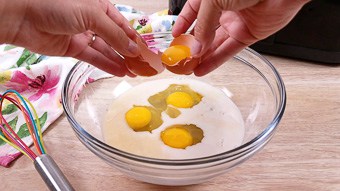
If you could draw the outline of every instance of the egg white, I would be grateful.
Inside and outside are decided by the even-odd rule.
[[[120,150],[138,155],[155,158],[166,159],[183,159],[204,157],[221,153],[234,148],[242,144],[244,133],[244,122],[241,113],[238,108],[223,91],[208,84],[200,81],[189,79],[163,79],[146,82],[129,89],[116,98],[110,106],[104,120],[103,131],[103,136],[106,143]],[[140,105],[151,106],[147,100],[151,96],[160,92],[168,88],[170,84],[180,84],[187,85],[193,90],[203,96],[200,103],[191,108],[183,109],[180,108],[181,114],[176,118],[170,118],[164,111],[162,114],[163,124],[158,128],[151,132],[135,132],[128,126],[125,120],[125,113],[135,105]],[[178,149],[172,148],[164,144],[160,137],[160,133],[168,127],[176,124],[193,124],[202,129],[204,133],[204,137],[200,143],[190,146],[185,149]]]

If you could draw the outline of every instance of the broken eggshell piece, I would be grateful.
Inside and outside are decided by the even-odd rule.
[[[141,53],[138,57],[125,57],[125,60],[127,68],[134,74],[142,76],[152,76],[161,73],[165,68],[162,62],[161,61],[161,57],[162,53],[158,51],[157,53],[156,53],[149,49],[147,45],[139,38],[137,38],[136,41],[137,45],[140,49]]]

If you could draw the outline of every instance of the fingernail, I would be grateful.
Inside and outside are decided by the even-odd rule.
[[[134,29],[129,25],[127,25],[127,28],[134,33],[136,33],[136,30]]]
[[[136,35],[137,33],[138,32],[129,25],[125,25],[127,26],[127,30],[132,34],[130,35]]]
[[[144,39],[141,35],[141,34],[136,31],[135,31],[134,35],[135,35],[133,39],[134,41],[138,41],[137,40],[138,37],[142,42],[146,44],[145,40]]]
[[[192,56],[193,54],[193,57],[199,56],[202,49],[202,47],[201,43],[196,40],[195,40],[192,46],[191,53]]]
[[[135,42],[131,40],[129,40],[128,50],[132,55],[137,56],[141,53],[140,52],[139,48]]]
[[[204,70],[203,72],[199,67],[194,70],[194,74],[199,77],[204,76],[206,74]]]

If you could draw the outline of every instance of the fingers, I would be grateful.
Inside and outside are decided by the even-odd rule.
[[[125,76],[127,70],[114,62],[111,61],[107,58],[97,53],[99,52],[90,47],[87,47],[79,54],[74,57],[78,59],[84,61],[93,65],[100,69],[116,76],[121,77]]]
[[[131,57],[135,57],[139,55],[140,51],[136,43],[128,37],[121,27],[120,27],[107,16],[106,14],[102,13],[98,13],[98,20],[97,18],[95,22],[96,22],[95,26],[91,28],[96,34],[102,38],[109,44],[117,51],[123,55]]]
[[[96,37],[90,47],[91,47],[96,50],[114,63],[119,65],[122,69],[123,72],[125,70],[127,75],[131,77],[135,77],[135,75],[130,72],[126,67],[125,62],[124,64],[124,59],[111,48],[104,40],[99,37]],[[107,69],[104,70],[105,71],[113,74],[115,73],[111,72]],[[94,65],[97,65],[95,64],[91,63]],[[109,67],[109,66],[110,65],[106,66]]]
[[[229,59],[235,55],[247,46],[247,45],[238,41],[231,37],[230,37],[222,43],[217,49],[208,56],[204,58],[200,65],[194,70],[195,75],[200,76],[201,76],[205,75],[214,70],[220,66]]]
[[[215,30],[218,28],[219,24],[219,19],[222,13],[222,10],[218,7],[216,5],[213,0],[204,0],[202,1],[201,2],[200,9],[198,12],[197,18],[197,22],[195,28],[195,36],[196,40],[200,42],[201,46],[202,46],[201,51],[198,55],[202,55],[209,47],[213,40],[215,36]]]
[[[117,64],[110,62],[109,59],[105,58],[106,57],[99,56],[97,51],[90,47],[88,47],[76,56],[74,57],[80,60],[84,61],[91,64],[99,69],[116,76],[121,77],[125,76],[126,71],[123,71],[122,67],[117,65]]]
[[[92,35],[89,31],[84,33],[75,35],[71,38],[67,52],[66,51],[65,56],[70,56],[89,63],[95,66],[100,69],[117,76],[121,77],[129,73],[125,66],[123,59],[116,53],[112,49],[105,41],[98,37],[92,42],[91,46],[87,45],[92,41]]]
[[[105,57],[100,56],[97,61],[93,62],[93,56],[99,56],[99,54],[94,54],[91,49],[87,48],[84,50],[83,54],[79,54],[80,59],[86,61],[107,72],[114,74],[118,76],[122,76],[126,74],[131,77],[136,77],[126,67],[123,59],[120,55],[128,56],[133,57],[140,55],[140,50],[135,41],[139,36],[135,30],[131,28],[129,23],[125,17],[115,8],[113,4],[106,0],[100,0],[100,5],[103,11],[104,12],[98,12],[97,10],[91,13],[89,18],[94,18],[93,15],[97,15],[90,28],[98,35],[91,47],[99,53]],[[87,53],[93,53],[88,55],[86,55]]]
[[[124,59],[119,55],[134,57],[140,55],[140,50],[134,40],[138,37],[137,32],[130,27],[128,22],[108,0],[100,0],[99,5],[102,10],[102,12],[97,9],[90,9],[86,13],[85,19],[87,22],[86,28],[91,30],[97,35],[95,40],[88,47],[88,42],[91,42],[92,34],[90,35],[86,32],[82,34],[73,36],[68,53],[74,57],[87,62],[109,73],[119,76],[127,75],[131,77],[136,77],[126,68]]]
[[[98,51],[106,57],[113,61],[117,63],[123,63],[123,58],[116,53],[105,41],[98,36],[97,36],[93,42],[89,46]]]
[[[216,31],[216,33],[215,38],[210,46],[210,47],[204,54],[201,58],[203,60],[207,57],[208,57],[220,47],[222,43],[226,41],[229,37],[229,34],[227,30],[225,30],[221,25]]]
[[[99,36],[115,50],[121,54],[125,56],[136,57],[140,54],[140,50],[136,43],[131,39],[135,39],[137,35],[135,31],[129,27],[129,23],[119,12],[108,0],[99,1],[100,8],[104,11],[98,11],[98,9],[90,9],[86,12],[87,24],[88,24],[87,29],[95,32]]]
[[[129,38],[133,40],[137,37],[139,37],[139,35],[136,30],[132,29],[129,22],[119,11],[114,5],[109,2],[108,2],[105,9],[105,7],[104,6],[104,10],[109,17],[121,28],[122,28],[124,32],[128,35]]]
[[[181,34],[186,32],[190,27],[196,19],[198,10],[199,10],[200,5],[200,1],[187,1],[177,19],[174,26],[173,27],[172,34],[174,37],[178,37]]]
[[[195,48],[198,56],[202,56],[209,48],[214,39],[216,30],[220,25],[219,21],[222,13],[222,11],[231,10],[240,10],[257,4],[260,0],[239,1],[237,0],[203,0],[199,1],[189,0],[186,4],[178,18],[175,24],[173,31],[173,36],[177,37],[178,36],[186,31],[194,21],[197,16],[197,21],[196,25],[194,29],[195,31],[194,35],[196,39],[199,43],[196,43]]]

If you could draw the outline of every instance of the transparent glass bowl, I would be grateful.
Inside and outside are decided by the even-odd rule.
[[[278,73],[269,61],[251,49],[245,49],[216,70],[203,77],[197,77],[193,75],[185,76],[178,76],[167,71],[152,77],[121,78],[108,75],[84,62],[78,62],[73,68],[67,77],[62,92],[62,102],[67,118],[80,141],[97,156],[129,176],[145,182],[163,185],[185,185],[201,183],[226,172],[245,161],[266,145],[273,135],[284,113],[286,101],[286,94],[284,84]],[[134,86],[147,81],[173,77],[188,78],[203,81],[218,88],[229,90],[229,97],[239,108],[245,123],[245,135],[242,145],[232,150],[226,151],[217,155],[200,158],[196,158],[181,160],[170,160],[142,157],[112,147],[104,143],[101,129],[104,116],[113,99],[113,89],[119,84],[124,81]],[[165,48],[171,39],[171,34],[150,34],[146,35],[150,47]],[[106,77],[90,83],[86,83],[94,77],[102,74]]]

